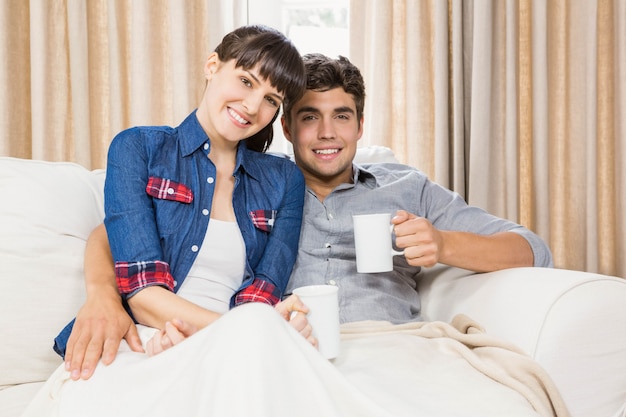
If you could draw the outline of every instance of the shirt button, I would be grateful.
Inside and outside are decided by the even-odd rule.
[[[337,284],[335,280],[330,280],[326,283],[329,285],[331,285],[336,286]]]
[[[208,176],[207,181],[209,184],[213,184],[214,183],[214,179],[213,177],[209,177]]]
[[[209,144],[207,143],[205,143],[203,147],[205,151],[206,150],[209,148]]]
[[[197,245],[193,245],[191,248],[192,252],[198,252],[199,248]]]
[[[330,220],[334,219],[334,217],[332,213],[328,213],[328,217]]]
[[[203,209],[202,212],[203,215],[206,216],[209,214],[209,210],[207,209]]]
[[[178,284],[176,280],[173,282],[174,287],[176,287]]]
[[[330,248],[331,246],[331,244],[329,243],[325,243],[324,246],[326,248]]]
[[[172,188],[168,188],[167,191],[168,194],[170,195],[174,194],[174,189]]]

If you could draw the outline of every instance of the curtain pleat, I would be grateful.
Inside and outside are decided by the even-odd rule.
[[[447,185],[451,189],[456,191],[465,198],[467,194],[466,182],[467,170],[467,146],[465,146],[465,106],[464,102],[465,98],[464,59],[463,46],[465,41],[464,34],[465,23],[463,17],[463,3],[458,1],[448,0],[447,40],[448,68],[447,72],[448,98],[448,141],[437,141],[444,143],[437,147],[437,169],[434,176],[443,185]],[[445,178],[449,178],[449,182],[445,182]],[[446,150],[448,150],[448,157],[446,157]],[[441,5],[442,1],[435,4]],[[447,173],[441,172],[446,169]],[[448,165],[444,161],[449,161]]]
[[[519,171],[519,217],[520,223],[534,230],[537,228],[536,219],[535,195],[533,177],[534,162],[533,157],[534,148],[533,143],[533,75],[532,42],[532,0],[520,0],[518,4],[519,21],[517,33],[518,47],[517,78],[518,99],[517,110],[517,117],[519,141],[518,149]]]
[[[613,18],[615,11],[611,0],[598,0],[597,26],[598,32],[597,65],[598,70],[597,81],[598,113],[597,134],[598,141],[597,162],[598,171],[597,202],[598,212],[595,226],[598,231],[598,270],[611,270],[612,264],[617,254],[615,227],[617,216],[615,198],[617,194],[615,181],[616,173],[614,158],[616,151],[616,134],[614,121],[615,111],[615,94],[614,90],[615,78],[615,26]]]
[[[31,60],[30,31],[31,23],[28,2],[17,0],[0,1],[0,23],[4,29],[0,38],[0,81],[3,87],[2,98],[0,102],[0,132],[2,140],[0,140],[0,155],[20,156],[29,158],[32,154],[33,145],[30,139],[32,135],[31,110],[31,102],[32,88],[29,77],[25,76],[31,72]]]

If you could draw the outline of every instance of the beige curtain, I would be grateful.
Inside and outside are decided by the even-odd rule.
[[[626,202],[626,166],[623,162],[626,138],[626,1],[610,0],[354,0],[351,9],[351,57],[363,71],[367,81],[366,133],[362,143],[391,146],[402,161],[420,168],[438,182],[461,193],[469,202],[535,230],[551,244],[557,267],[626,276],[624,249]],[[4,87],[0,104],[0,155],[56,161],[74,161],[90,168],[104,168],[108,144],[115,133],[129,126],[145,124],[178,124],[197,104],[203,87],[202,64],[224,33],[247,22],[247,0],[5,0],[0,3],[0,79]]]
[[[367,82],[366,127],[364,143],[392,146],[402,161],[420,168],[438,182],[462,194],[469,202],[500,216],[517,221],[537,232],[551,245],[557,267],[626,277],[625,237],[626,233],[626,168],[624,161],[626,138],[626,2],[619,0],[366,0],[353,0],[351,10],[351,57],[363,70]]]
[[[204,84],[202,67],[208,55],[225,33],[247,22],[247,0],[3,0],[0,4],[0,63],[0,75],[4,88],[0,102],[0,155],[56,161],[74,161],[90,168],[104,168],[108,146],[114,134],[127,127],[148,124],[176,125],[197,106]]]

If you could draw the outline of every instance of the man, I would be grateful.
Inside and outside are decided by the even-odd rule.
[[[421,268],[441,263],[480,272],[523,266],[552,266],[551,254],[544,242],[532,232],[518,225],[491,215],[478,208],[470,207],[457,195],[431,182],[419,171],[400,164],[380,164],[357,166],[353,164],[357,143],[363,132],[364,83],[359,70],[344,57],[336,60],[315,54],[306,57],[307,91],[302,99],[294,103],[285,103],[283,126],[286,137],[293,144],[295,160],[305,177],[307,191],[298,258],[290,279],[289,288],[310,284],[331,283],[339,286],[341,320],[345,322],[373,319],[401,322],[419,319],[419,297],[416,291],[416,277]],[[401,209],[393,220],[397,247],[405,249],[405,256],[394,256],[394,272],[357,275],[351,215],[367,213],[393,213]]]
[[[456,194],[431,182],[418,170],[399,164],[377,164],[358,166],[352,162],[363,131],[364,82],[358,69],[345,58],[333,59],[317,54],[305,56],[308,77],[306,94],[296,103],[285,103],[283,125],[285,136],[293,144],[295,161],[305,176],[307,188],[299,253],[289,284],[289,290],[304,285],[326,283],[339,286],[341,321],[386,320],[397,323],[421,319],[417,280],[421,267],[429,267],[439,263],[483,272],[522,266],[552,266],[550,250],[539,237],[521,226],[469,206]],[[99,359],[106,365],[112,362],[123,337],[132,349],[141,352],[142,347],[133,322],[122,307],[117,289],[104,228],[100,227],[89,238],[86,253],[86,273],[87,301],[78,314],[68,345],[65,364],[73,379],[90,377]],[[396,246],[404,250],[404,256],[394,256],[394,271],[387,273],[357,274],[351,215],[377,212],[395,213],[393,220]]]

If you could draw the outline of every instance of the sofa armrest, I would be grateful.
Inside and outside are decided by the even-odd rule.
[[[559,269],[539,268],[516,268],[490,273],[476,274],[460,269],[440,265],[426,271],[419,284],[424,320],[449,321],[456,314],[463,313],[477,321],[488,333],[514,343],[529,354],[550,374],[574,416],[617,416],[626,402],[626,280],[597,274]]]

